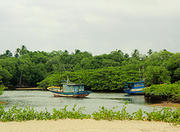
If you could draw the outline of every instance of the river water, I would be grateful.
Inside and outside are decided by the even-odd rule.
[[[4,91],[3,95],[0,96],[0,101],[4,101],[9,103],[4,105],[6,109],[10,108],[14,105],[17,104],[21,107],[30,106],[34,107],[35,110],[39,111],[43,111],[47,109],[50,112],[52,112],[53,108],[59,109],[65,107],[63,106],[68,105],[71,109],[75,103],[78,107],[85,107],[84,113],[91,113],[98,110],[100,106],[104,106],[107,108],[117,107],[116,110],[120,110],[126,101],[128,103],[127,107],[127,111],[130,113],[134,112],[141,108],[142,109],[148,111],[152,111],[153,107],[147,105],[147,103],[146,103],[143,95],[133,96],[127,96],[126,94],[120,93],[92,93],[88,96],[84,98],[80,98],[60,97],[54,97],[52,93],[48,91],[18,91],[12,90],[14,91]]]

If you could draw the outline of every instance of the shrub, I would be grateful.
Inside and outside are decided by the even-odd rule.
[[[180,101],[180,84],[176,83],[172,84],[166,84],[156,85],[152,85],[148,88],[147,88],[143,91],[145,91],[145,94],[147,94],[151,96],[152,95],[163,97],[167,98],[168,100],[175,101]]]

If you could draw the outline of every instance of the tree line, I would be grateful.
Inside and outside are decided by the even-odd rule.
[[[70,53],[67,50],[63,51],[61,50],[49,52],[39,51],[31,51],[27,49],[25,45],[21,47],[16,49],[16,52],[13,54],[10,50],[6,50],[3,54],[0,55],[0,84],[5,86],[9,88],[20,87],[37,87],[37,86],[46,88],[51,85],[60,85],[68,76],[72,82],[80,83],[84,83],[89,89],[96,91],[116,91],[122,90],[124,82],[129,81],[137,81],[141,79],[144,80],[146,85],[149,86],[153,84],[173,83],[180,80],[180,53],[172,53],[166,50],[158,51],[160,52],[150,50],[145,54],[141,54],[136,48],[131,55],[125,53],[120,50],[116,50],[111,52],[107,54],[97,55],[93,55],[86,51],[81,51],[77,49],[74,52]]]

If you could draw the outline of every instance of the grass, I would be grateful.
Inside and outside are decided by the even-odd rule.
[[[160,110],[155,109],[151,112],[147,112],[141,109],[131,114],[126,111],[127,105],[125,104],[120,111],[116,111],[116,109],[114,106],[112,109],[108,109],[103,106],[99,108],[98,112],[94,112],[90,115],[91,114],[85,114],[82,112],[84,108],[80,107],[79,109],[75,104],[69,111],[67,105],[63,107],[65,108],[59,109],[53,109],[53,112],[51,113],[46,110],[45,111],[41,111],[39,112],[34,110],[34,108],[27,106],[24,108],[20,108],[16,105],[15,104],[12,108],[5,111],[4,106],[0,105],[0,121],[6,122],[9,121],[18,121],[37,120],[48,120],[67,119],[86,119],[105,120],[129,120],[158,121],[173,123],[177,125],[180,125],[180,108],[175,109],[169,108],[163,108]]]

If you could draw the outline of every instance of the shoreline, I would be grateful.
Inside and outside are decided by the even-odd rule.
[[[167,101],[163,101],[159,103],[156,103],[148,104],[150,106],[165,107],[177,108],[180,107],[180,103],[169,102]]]
[[[9,102],[0,101],[0,105],[3,104],[7,104]]]
[[[41,121],[36,120],[19,122],[0,122],[0,128],[1,132],[24,132],[24,130],[27,132],[77,132],[125,132],[173,132],[179,132],[180,128],[179,126],[174,126],[174,125],[170,123],[150,121],[127,120],[122,120],[124,121],[118,120],[109,121],[105,120],[101,120],[85,119],[82,120],[78,119],[65,119],[63,120],[45,120]]]

